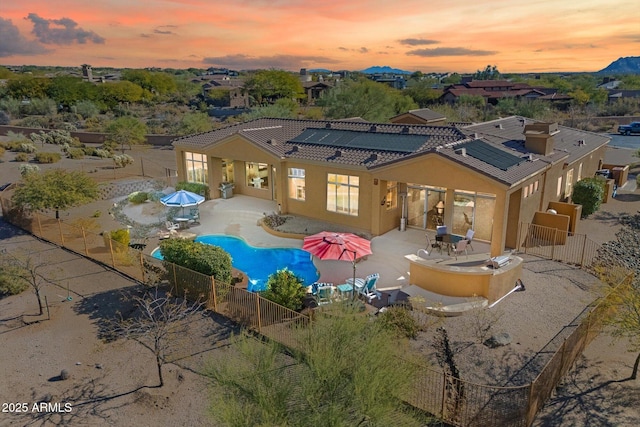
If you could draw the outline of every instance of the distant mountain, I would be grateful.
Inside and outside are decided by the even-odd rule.
[[[373,66],[368,68],[360,71],[365,74],[409,74],[407,75],[413,74],[413,72],[392,68],[388,66]]]
[[[331,73],[331,70],[321,68],[317,68],[315,69],[309,69],[308,72],[313,73],[324,73],[326,74]]]
[[[613,62],[608,66],[602,70],[598,71],[598,74],[640,74],[640,57],[636,56],[637,57],[622,57],[617,60]]]

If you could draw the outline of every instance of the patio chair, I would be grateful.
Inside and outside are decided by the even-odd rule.
[[[437,242],[431,242],[431,240],[428,234],[429,233],[425,233],[426,241],[426,247],[425,249],[427,253],[427,255],[430,255],[430,250],[436,249],[440,249],[441,252],[441,246],[440,242],[436,241]]]
[[[199,211],[196,209],[191,209],[190,212],[190,214],[188,222],[190,224],[200,224],[199,219]]]
[[[467,247],[469,242],[465,239],[462,239],[456,243],[452,250],[454,255],[457,261],[458,255],[459,253],[460,255],[463,251],[468,258]]]
[[[330,284],[326,284],[322,283],[317,287],[316,298],[318,305],[325,305],[331,303],[333,300],[336,287]]]
[[[169,232],[175,231],[176,233],[180,226],[178,225],[180,224],[174,223],[172,222],[167,220],[165,223],[165,226]]]
[[[443,236],[447,234],[447,228],[446,224],[441,226],[437,226],[436,229],[436,244],[441,253],[442,253],[443,243]]]
[[[475,233],[475,231],[471,229],[468,229],[465,236],[465,240],[469,241],[468,242],[468,245],[471,250],[473,250],[472,246],[471,245],[472,240]]]
[[[359,292],[366,298],[368,303],[371,304],[372,300],[380,297],[381,294],[377,291],[376,286],[379,276],[378,274],[375,274],[376,277],[371,278]]]
[[[355,293],[361,293],[365,287],[370,286],[370,282],[374,281],[373,282],[373,287],[377,281],[379,277],[379,273],[374,273],[369,275],[365,278],[355,278],[355,283],[353,278],[346,279],[345,283],[353,285]]]

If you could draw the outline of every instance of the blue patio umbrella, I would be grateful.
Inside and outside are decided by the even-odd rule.
[[[200,204],[205,201],[204,197],[195,193],[184,190],[179,190],[164,197],[159,200],[163,205],[171,207],[182,207],[184,212],[184,207],[196,206]]]

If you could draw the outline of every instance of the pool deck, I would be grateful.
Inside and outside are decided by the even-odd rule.
[[[207,201],[200,205],[200,225],[193,226],[187,230],[198,235],[215,234],[230,235],[243,238],[252,246],[263,247],[284,247],[301,248],[303,241],[298,238],[285,238],[273,235],[265,231],[259,224],[264,215],[275,212],[277,208],[276,203],[241,195],[235,195],[229,199],[216,199]],[[381,290],[390,289],[398,289],[409,285],[409,263],[404,256],[415,253],[420,249],[424,249],[426,243],[423,230],[409,228],[405,231],[394,230],[373,238],[371,246],[373,254],[356,263],[356,277],[363,277],[372,273],[380,273],[380,280],[377,287]],[[319,281],[337,284],[344,283],[347,278],[353,277],[353,266],[351,262],[337,261],[322,261],[314,258],[314,263],[320,274]],[[489,258],[489,244],[473,241],[474,250],[472,253],[479,256],[485,252]],[[432,254],[435,259],[452,259],[446,255],[438,252]],[[327,230],[331,230],[331,224],[326,223]]]

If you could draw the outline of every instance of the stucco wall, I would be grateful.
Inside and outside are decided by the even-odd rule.
[[[105,133],[84,132],[80,131],[74,131],[70,133],[72,137],[77,137],[82,143],[93,143],[100,144],[104,143],[106,137]],[[0,126],[0,135],[7,135],[8,132],[21,133],[28,136],[34,133],[38,133],[41,131],[51,131],[50,129],[32,128],[2,125],[4,126]],[[150,145],[163,146],[169,146],[171,143],[177,136],[173,135],[146,135],[146,143]]]

